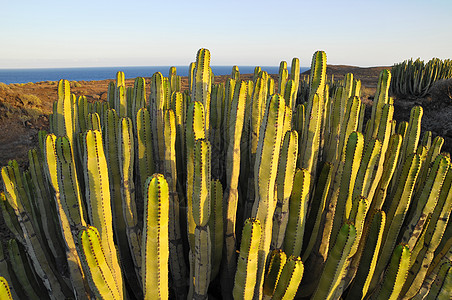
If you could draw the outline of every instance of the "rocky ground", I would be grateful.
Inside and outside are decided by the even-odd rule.
[[[48,115],[51,111],[53,102],[57,97],[57,82],[44,81],[44,82],[21,84],[11,84],[7,85],[0,83],[0,166],[6,165],[10,159],[16,159],[23,168],[27,166],[27,153],[30,148],[37,146],[37,134],[39,130],[48,128]],[[399,121],[408,121],[411,108],[415,105],[420,105],[425,109],[422,123],[422,131],[431,130],[434,136],[438,135],[443,136],[446,140],[443,150],[451,153],[452,146],[452,80],[437,85],[427,97],[415,100],[395,99],[395,119]],[[346,73],[353,73],[355,78],[360,79],[362,83],[362,99],[367,105],[370,111],[378,80],[378,75],[385,67],[362,68],[349,66],[329,65],[327,69],[328,79],[333,75],[335,80],[341,80]],[[107,91],[108,83],[112,80],[103,80],[101,81],[85,81],[71,82],[71,92],[77,96],[86,95],[89,101],[105,101],[107,97]],[[228,76],[215,76],[215,82],[224,82]],[[185,76],[182,80],[182,86],[185,90],[188,85],[188,80]],[[245,74],[240,77],[246,80],[252,78],[252,74]],[[125,85],[132,86],[134,81],[128,78]],[[309,75],[308,71],[302,75]],[[278,75],[271,75],[276,79]],[[150,79],[146,78],[148,85]]]

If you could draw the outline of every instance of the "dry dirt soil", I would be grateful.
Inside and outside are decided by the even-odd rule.
[[[44,82],[21,84],[7,84],[0,83],[0,166],[4,166],[10,159],[16,159],[22,168],[27,168],[27,153],[29,149],[37,146],[37,134],[39,130],[48,128],[48,115],[52,109],[52,104],[57,98],[57,82],[45,81]],[[452,149],[452,101],[447,94],[447,88],[452,87],[452,82],[447,86],[438,87],[435,92],[423,99],[411,100],[395,99],[395,117],[396,121],[408,120],[411,107],[415,105],[420,105],[424,106],[423,130],[432,130],[433,134],[445,137],[446,141],[443,149],[450,153]],[[376,67],[366,68],[338,65],[328,65],[327,70],[328,79],[333,75],[336,81],[342,79],[346,73],[354,73],[354,78],[362,80],[362,99],[367,105],[369,110],[375,93],[379,73],[384,69],[390,69],[390,67]],[[71,92],[77,96],[84,95],[91,101],[105,101],[107,97],[107,86],[114,79],[98,81],[80,81],[71,83]],[[215,82],[224,82],[228,76],[215,76]],[[188,78],[182,77],[182,88],[187,90]],[[252,78],[252,74],[242,74],[241,79],[247,80]],[[133,86],[133,79],[127,79],[126,86]],[[278,75],[270,75],[276,80]],[[308,75],[310,71],[306,71],[303,75]],[[148,86],[150,78],[146,78]]]

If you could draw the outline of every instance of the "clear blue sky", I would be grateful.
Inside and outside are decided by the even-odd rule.
[[[362,66],[390,65],[412,57],[428,60],[433,57],[452,58],[452,0],[341,0],[305,1],[267,0],[256,1],[216,0],[120,1],[86,0],[72,1],[0,0],[0,68],[57,67],[180,65],[187,65],[194,60],[198,49],[202,47],[211,50],[211,65],[249,65],[254,66],[277,65],[283,60],[290,62],[293,57],[299,57],[302,66],[309,66],[312,55],[317,49],[327,51],[328,63]]]

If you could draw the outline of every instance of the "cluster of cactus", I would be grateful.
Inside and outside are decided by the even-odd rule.
[[[1,204],[3,217],[13,236],[6,245],[7,261],[0,246],[0,294],[2,298],[53,299],[79,298],[120,299],[286,299],[310,297],[314,299],[345,299],[450,298],[452,290],[452,227],[450,219],[452,200],[452,170],[449,154],[441,153],[443,139],[428,132],[420,139],[421,107],[414,107],[409,121],[398,124],[392,119],[394,107],[388,93],[391,74],[386,70],[381,73],[370,119],[364,124],[365,107],[359,97],[360,83],[349,73],[332,91],[326,81],[326,54],[319,50],[312,58],[308,97],[304,103],[297,103],[300,80],[298,59],[294,57],[289,73],[286,62],[281,63],[277,83],[257,67],[252,81],[241,81],[238,68],[234,67],[226,83],[213,84],[209,50],[199,49],[195,63],[190,64],[189,91],[180,91],[180,79],[173,68],[168,79],[157,73],[152,76],[148,95],[144,78],[136,78],[133,87],[126,87],[123,73],[119,72],[115,82],[109,85],[107,102],[87,103],[85,97],[71,95],[68,81],[60,80],[49,132],[39,132],[39,147],[29,151],[29,169],[22,174],[14,160],[1,169],[4,186]]]
[[[390,91],[391,94],[398,97],[417,98],[425,97],[429,92],[432,86],[436,81],[444,79],[452,78],[452,60],[448,59],[443,60],[436,58],[434,58],[425,63],[418,58],[414,62],[413,59],[407,60],[401,63],[394,64],[391,69],[392,77]]]

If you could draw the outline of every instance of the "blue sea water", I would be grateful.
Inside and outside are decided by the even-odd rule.
[[[115,79],[117,71],[123,71],[126,78],[145,77],[150,77],[156,72],[161,72],[164,76],[168,76],[170,66],[150,66],[146,67],[142,67],[100,67],[78,68],[45,68],[23,69],[0,69],[0,81],[6,84],[15,83],[22,83],[48,81],[57,81],[61,79],[66,79],[72,81],[86,81],[110,79]],[[232,66],[211,66],[214,75],[227,75],[231,74]],[[280,66],[262,66],[261,69],[271,74],[277,74]],[[241,74],[249,74],[254,72],[254,66],[239,66],[239,70]],[[177,74],[183,76],[188,76],[188,66],[176,66]],[[302,73],[310,68],[300,67]]]

